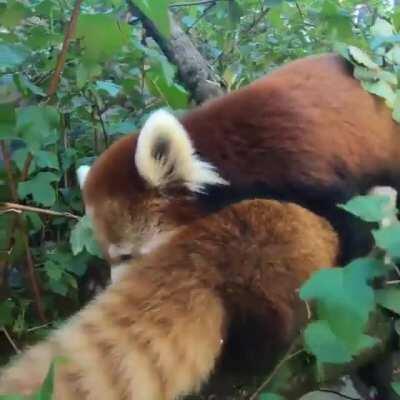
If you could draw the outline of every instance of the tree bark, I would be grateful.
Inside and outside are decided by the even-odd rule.
[[[221,80],[191,41],[190,37],[184,32],[174,17],[170,13],[171,25],[171,34],[169,38],[165,38],[157,29],[153,22],[147,17],[129,0],[128,4],[132,13],[139,17],[148,35],[154,39],[170,62],[177,66],[180,80],[185,87],[189,92],[196,103],[201,103],[212,98],[214,98],[224,94],[224,90],[222,89]]]

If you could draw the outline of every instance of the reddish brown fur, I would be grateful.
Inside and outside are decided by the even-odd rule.
[[[380,181],[378,177],[385,174],[398,177],[400,170],[399,144],[400,138],[400,128],[393,122],[390,112],[381,100],[363,90],[344,61],[334,54],[303,59],[290,63],[267,76],[238,91],[207,103],[189,112],[182,121],[201,157],[215,165],[221,176],[229,181],[232,187],[265,185],[285,191],[293,186],[324,190],[333,187],[356,192],[363,189],[363,181],[370,179],[369,185],[388,184]],[[119,140],[104,153],[94,165],[84,189],[85,204],[92,210],[97,232],[107,255],[107,248],[110,243],[133,242],[140,241],[147,228],[146,224],[154,224],[161,231],[170,229],[193,220],[203,213],[197,201],[188,197],[188,193],[183,190],[179,195],[159,192],[147,187],[135,168],[134,159],[136,136],[130,135]],[[307,196],[309,190],[305,189],[300,196]]]
[[[221,351],[221,345],[230,326],[231,318],[239,313],[255,314],[270,335],[262,338],[273,350],[271,357],[276,354],[275,345],[288,342],[296,332],[302,315],[296,289],[317,269],[335,265],[338,249],[338,239],[327,222],[299,206],[266,200],[255,200],[236,204],[180,230],[169,242],[141,260],[128,273],[123,280],[110,287],[48,340],[34,347],[4,371],[0,377],[0,393],[31,393],[37,388],[44,376],[53,355],[65,355],[68,363],[60,365],[56,378],[56,400],[86,399],[101,400],[172,400],[185,393],[197,390],[212,370]]]

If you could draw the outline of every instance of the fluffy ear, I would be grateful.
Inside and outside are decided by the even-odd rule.
[[[90,170],[90,166],[84,165],[83,165],[79,167],[76,172],[78,180],[79,185],[82,191],[88,174]]]
[[[159,110],[151,115],[143,127],[138,138],[135,157],[135,161],[138,172],[152,187],[164,187],[173,182],[181,182],[190,190],[196,192],[201,192],[206,185],[228,184],[228,182],[221,177],[212,165],[200,159],[196,154],[188,134],[185,129],[177,119],[171,114],[163,110]]]

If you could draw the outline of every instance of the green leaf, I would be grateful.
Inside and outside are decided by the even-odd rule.
[[[387,60],[388,61],[393,64],[400,65],[400,47],[399,45],[395,45],[387,52],[385,56]]]
[[[120,51],[122,47],[128,43],[130,31],[129,25],[118,20],[115,16],[103,14],[80,14],[77,26],[76,37],[81,39],[84,47],[84,58],[93,62],[99,62],[109,59],[115,54]]]
[[[396,394],[400,396],[400,382],[392,382],[391,385],[392,389],[394,390]]]
[[[43,97],[47,96],[46,95],[46,93],[38,86],[32,83],[27,77],[22,74],[15,74],[14,79],[14,81],[16,85],[20,92],[24,94],[25,96],[31,94]]]
[[[59,164],[57,154],[50,152],[41,150],[35,153],[35,160],[39,168],[47,168],[59,170]]]
[[[39,172],[36,176],[29,180],[24,182],[20,182],[18,186],[18,192],[19,196],[23,199],[30,195],[33,197],[34,202],[41,204],[47,207],[51,206],[55,203],[56,199],[55,191],[51,184],[51,183],[59,181],[59,176],[49,172]]]
[[[368,195],[364,196],[355,196],[345,204],[340,204],[337,206],[343,209],[365,221],[370,222],[379,222],[392,213],[387,210],[387,206],[389,203],[389,198],[383,196],[377,195]]]
[[[96,83],[96,87],[99,91],[103,91],[110,95],[111,97],[115,97],[119,94],[121,90],[121,86],[114,83],[110,81],[97,81]]]
[[[268,7],[272,7],[280,5],[283,1],[284,0],[264,0],[264,5]]]
[[[374,238],[377,246],[386,251],[391,257],[396,258],[400,257],[400,224],[398,223],[385,228],[381,228],[372,232]]]
[[[371,312],[375,307],[375,301],[374,292],[369,283],[374,277],[383,275],[386,271],[383,263],[377,260],[370,258],[361,258],[355,260],[343,268],[335,268],[323,269],[312,276],[303,286],[300,291],[300,297],[304,300],[315,300],[317,303],[317,314],[319,319],[325,320],[328,324],[333,334],[340,338],[340,342],[347,347],[347,351],[351,353],[355,352],[358,347]]]
[[[173,77],[174,73],[167,61],[162,61],[153,65],[146,75],[146,82],[149,89],[153,95],[161,97],[167,105],[174,109],[182,109],[186,107],[188,102],[188,94],[182,86],[173,81]]]
[[[394,101],[392,117],[396,122],[400,123],[400,90],[397,90],[396,93],[395,101]]]
[[[394,107],[395,99],[396,96],[394,91],[388,82],[387,82],[383,80],[379,80],[376,82],[370,82],[362,81],[362,87],[369,92],[385,99],[388,106],[388,107],[392,108]]]
[[[388,37],[393,35],[394,34],[394,30],[392,25],[387,21],[383,19],[378,17],[375,22],[373,26],[371,28],[371,33],[373,36],[377,36]]]
[[[328,322],[323,320],[309,323],[304,332],[304,338],[306,349],[317,357],[318,361],[324,363],[341,364],[349,362],[352,360],[352,356],[345,344],[333,333]]]
[[[228,12],[230,24],[234,28],[240,21],[241,16],[243,15],[243,11],[240,6],[236,0],[232,0],[228,1]]]
[[[17,129],[20,137],[24,139],[28,145],[29,149],[33,152],[39,151],[42,146],[56,142],[58,138],[59,114],[58,110],[54,107],[50,106],[41,106],[35,105],[33,106],[21,107],[17,109]]]
[[[387,289],[377,290],[376,293],[376,299],[377,303],[383,307],[392,311],[400,315],[400,289],[396,288],[385,288]]]
[[[47,374],[41,387],[37,393],[33,395],[33,400],[52,400],[53,396],[54,384],[55,370],[57,366],[65,361],[65,359],[61,357],[56,357],[52,362],[49,369]]]
[[[375,69],[375,70],[379,69],[379,66],[374,62],[372,60],[369,55],[360,49],[354,46],[349,46],[348,48],[349,54],[354,62],[369,69]]]
[[[102,257],[100,249],[94,237],[92,225],[89,217],[85,214],[74,227],[71,232],[70,241],[71,246],[73,254],[76,255],[80,253],[85,249],[91,254],[100,257]]]
[[[6,28],[13,28],[22,22],[23,19],[27,17],[31,14],[30,9],[20,1],[12,0],[7,0],[7,6],[4,11],[0,12],[0,25],[2,25]]]
[[[153,22],[160,33],[168,39],[170,35],[170,19],[168,9],[169,4],[168,0],[157,0],[157,2],[150,0],[132,0],[133,3]]]
[[[0,139],[14,138],[16,135],[16,118],[15,107],[11,104],[0,104]]]
[[[5,69],[11,68],[15,68],[25,62],[29,55],[29,51],[23,46],[19,44],[10,44],[0,43],[0,70]]]
[[[259,398],[259,400],[285,400],[285,398],[280,395],[279,395],[272,393],[262,393]]]

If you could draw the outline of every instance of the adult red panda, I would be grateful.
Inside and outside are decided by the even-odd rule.
[[[305,314],[305,307],[299,300],[295,290],[316,270],[335,265],[338,253],[338,237],[327,221],[297,205],[269,200],[252,200],[231,205],[210,216],[178,229],[170,241],[139,260],[125,274],[123,279],[110,286],[86,307],[45,341],[29,349],[0,373],[0,393],[32,394],[43,380],[53,357],[62,355],[67,360],[56,368],[54,400],[172,400],[198,389],[207,378],[217,362],[233,324],[243,321],[258,321],[257,331],[246,325],[247,343],[255,348],[259,355],[266,354],[272,363],[279,354],[279,349],[295,336]]]
[[[303,59],[287,64],[261,79],[235,92],[209,102],[188,112],[180,121],[165,111],[158,111],[149,118],[138,135],[129,135],[117,141],[97,160],[88,175],[83,191],[88,213],[93,217],[96,233],[109,260],[115,264],[125,259],[146,253],[166,240],[175,227],[185,224],[240,199],[261,197],[292,201],[302,205],[327,218],[339,233],[342,241],[342,262],[350,257],[362,255],[369,249],[370,236],[363,235],[360,221],[337,208],[337,204],[376,185],[398,186],[400,170],[400,127],[393,121],[390,111],[381,99],[366,92],[352,75],[352,67],[340,56],[329,54]],[[348,231],[351,224],[356,224],[355,233]]]

